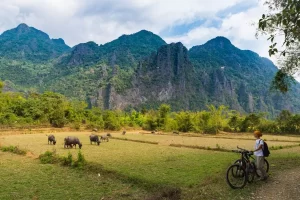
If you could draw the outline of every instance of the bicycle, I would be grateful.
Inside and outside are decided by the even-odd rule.
[[[267,174],[269,171],[269,163],[267,159],[265,157],[264,160],[264,168],[266,171]],[[240,163],[242,159],[239,159],[235,161],[234,164],[239,164]],[[254,161],[252,162],[256,163],[255,160],[254,156],[253,158],[252,155],[249,155],[249,157]],[[257,170],[255,170],[256,172],[256,176],[259,177],[261,176],[257,173]]]
[[[247,183],[252,183],[256,174],[256,170],[255,163],[250,161],[250,157],[254,153],[247,150],[236,147],[240,150],[232,150],[233,152],[240,153],[242,158],[237,161],[239,162],[232,165],[227,169],[226,180],[229,186],[234,189],[240,189],[244,187]]]

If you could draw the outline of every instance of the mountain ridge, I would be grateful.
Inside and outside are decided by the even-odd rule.
[[[274,115],[284,108],[293,111],[300,111],[299,100],[300,89],[299,84],[286,96],[270,93],[268,88],[277,68],[269,59],[261,57],[257,54],[249,50],[242,50],[234,46],[227,38],[220,36],[212,39],[201,45],[194,46],[188,50],[181,42],[168,44],[160,37],[149,31],[142,30],[133,34],[123,35],[116,39],[103,45],[99,45],[92,41],[76,45],[56,55],[37,60],[46,64],[38,65],[30,59],[5,56],[0,55],[0,70],[1,68],[0,79],[10,81],[10,86],[14,85],[22,91],[34,90],[41,91],[50,90],[64,94],[68,97],[87,101],[90,106],[97,106],[107,109],[123,109],[147,107],[156,107],[162,103],[169,103],[176,110],[194,110],[205,109],[208,104],[220,105],[222,104],[241,112],[268,112]],[[49,39],[43,33],[37,34],[38,40],[32,39],[15,41],[26,45],[31,44],[31,40],[36,41],[39,48]],[[38,30],[23,24],[15,28],[15,33]],[[60,39],[51,39],[52,43],[63,45],[64,41]],[[24,52],[30,55],[30,50]],[[14,51],[14,45],[10,50]]]
[[[15,28],[5,31],[0,35],[0,56],[5,57],[9,59],[25,60],[29,60],[32,62],[40,62],[47,61],[61,55],[71,48],[65,44],[64,40],[60,38],[58,39],[50,39],[49,35],[35,28],[29,26],[23,23]]]

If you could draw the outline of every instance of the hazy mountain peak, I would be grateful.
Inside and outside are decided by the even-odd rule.
[[[20,60],[18,59],[24,60],[28,60],[36,62],[45,61],[58,56],[67,51],[70,47],[67,46],[62,39],[55,39],[51,40],[48,34],[33,27],[29,27],[26,23],[21,23],[15,28],[8,30],[4,32],[0,36],[0,56],[6,58]]]
[[[19,24],[16,28],[16,29],[21,30],[26,30],[30,28],[27,24],[23,23]]]
[[[211,45],[221,47],[231,47],[233,46],[230,40],[225,37],[221,36],[219,36],[217,37],[212,39],[205,43],[204,45]]]

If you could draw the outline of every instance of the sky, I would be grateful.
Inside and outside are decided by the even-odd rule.
[[[11,29],[22,23],[29,25],[45,32],[52,38],[63,38],[68,46],[73,46],[77,44],[92,41],[98,44],[103,44],[115,39],[124,34],[131,34],[144,29],[159,35],[168,43],[181,41],[188,49],[196,45],[200,45],[217,36],[224,36],[231,40],[234,45],[241,49],[248,49],[257,52],[260,56],[268,57],[268,47],[270,43],[265,36],[261,36],[257,39],[255,35],[258,20],[267,9],[263,4],[264,0],[62,0],[0,0],[0,33],[6,30]],[[275,62],[276,58],[270,58]]]

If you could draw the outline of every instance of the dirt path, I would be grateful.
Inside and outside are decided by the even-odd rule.
[[[276,176],[270,177],[267,181],[267,182],[262,184],[261,188],[258,189],[253,195],[251,199],[256,199],[277,200],[299,200],[300,198],[300,168],[295,168],[297,169],[288,170],[284,172],[281,174],[276,174]]]

